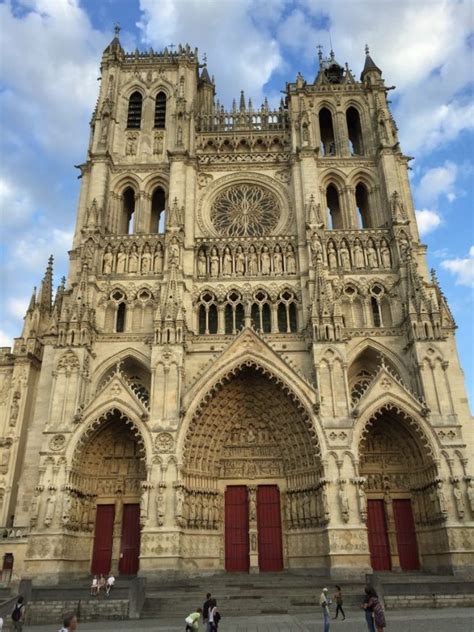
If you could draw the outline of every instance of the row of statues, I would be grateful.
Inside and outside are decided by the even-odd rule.
[[[286,524],[289,529],[302,529],[320,526],[328,523],[330,514],[327,493],[324,484],[301,490],[291,490],[286,493],[285,514]]]
[[[154,273],[161,274],[163,271],[165,251],[161,243],[159,242],[154,245],[146,243],[140,247],[135,243],[125,246],[122,242],[115,248],[109,243],[105,248],[102,260],[102,274],[109,275],[114,273],[121,274],[147,274]],[[176,242],[173,246],[178,249],[178,258],[179,256],[179,244]]]
[[[218,529],[221,521],[223,504],[223,498],[218,492],[212,491],[189,490],[183,486],[176,486],[175,511],[175,516],[177,525],[183,528],[213,530]]]
[[[216,245],[209,248],[201,247],[197,255],[197,277],[206,277],[217,278],[221,276],[227,277],[236,276],[265,276],[286,274],[291,275],[296,274],[297,269],[295,249],[292,244],[283,245],[277,244],[272,247],[265,244],[260,247],[251,244],[247,246],[239,245],[235,247],[226,246],[220,250]]]
[[[391,269],[392,265],[392,258],[390,248],[385,238],[383,238],[378,242],[371,238],[367,239],[364,243],[358,238],[350,244],[344,238],[337,244],[334,239],[329,239],[324,247],[318,234],[314,233],[311,238],[310,246],[312,255],[313,263],[321,262],[332,270],[341,269],[347,272],[354,270]]]

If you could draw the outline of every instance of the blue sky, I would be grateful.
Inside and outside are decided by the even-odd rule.
[[[364,60],[364,46],[368,42],[374,61],[382,68],[387,85],[397,85],[390,94],[404,152],[411,156],[413,191],[423,242],[428,245],[429,266],[435,268],[458,324],[458,344],[472,405],[474,401],[473,299],[474,295],[473,144],[474,112],[472,92],[474,38],[472,2],[449,0],[219,0],[0,0],[0,159],[1,285],[0,345],[8,345],[21,330],[22,320],[33,286],[40,282],[49,253],[54,253],[56,280],[67,271],[67,251],[71,243],[79,186],[74,166],[85,159],[90,117],[97,97],[100,55],[112,36],[114,22],[122,24],[121,41],[127,50],[155,48],[186,42],[207,53],[209,70],[216,78],[218,96],[227,106],[242,88],[257,106],[266,94],[271,101],[278,101],[285,86],[299,71],[311,81],[317,72],[316,45],[321,43],[328,52],[330,30],[336,58],[359,74]]]

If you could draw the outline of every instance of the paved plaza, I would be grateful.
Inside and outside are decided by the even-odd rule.
[[[429,609],[395,610],[387,612],[387,632],[474,632],[474,609],[465,608],[439,610]],[[310,614],[294,615],[261,615],[253,617],[226,618],[224,613],[219,630],[223,632],[323,632],[321,612],[317,612],[314,616]],[[83,623],[79,627],[79,632],[105,632],[109,631],[126,632],[184,632],[184,617],[167,621],[148,620],[130,621],[96,622]],[[361,612],[348,612],[346,621],[331,621],[331,632],[367,632],[367,628]],[[25,632],[56,632],[60,626],[48,625],[42,626],[25,626]]]

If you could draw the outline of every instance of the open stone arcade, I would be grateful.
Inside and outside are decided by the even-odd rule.
[[[56,581],[71,573],[153,574],[162,570],[217,570],[257,572],[310,568],[342,577],[359,576],[370,570],[415,570],[462,573],[474,570],[474,476],[471,420],[454,338],[455,323],[434,272],[429,274],[414,215],[407,168],[410,158],[402,154],[381,71],[367,52],[360,80],[331,53],[320,57],[313,81],[297,75],[277,108],[255,107],[242,94],[228,111],[216,101],[214,81],[189,45],[172,51],[124,53],[117,34],[102,56],[100,94],[92,118],[87,161],[80,166],[82,182],[68,276],[53,295],[53,261],[49,262],[38,293],[34,293],[13,350],[2,348],[0,372],[0,495],[1,553],[14,555],[13,576]]]

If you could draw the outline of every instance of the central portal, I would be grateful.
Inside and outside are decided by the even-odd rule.
[[[280,497],[278,486],[274,485],[260,485],[255,489],[240,485],[227,487],[225,494],[225,567],[228,572],[248,572],[250,568],[250,560],[251,554],[258,556],[258,567],[261,572],[277,572],[283,570],[282,529]],[[256,533],[252,528],[256,518]],[[256,493],[256,513],[254,505]]]

